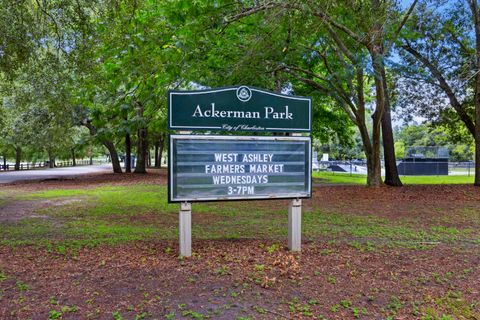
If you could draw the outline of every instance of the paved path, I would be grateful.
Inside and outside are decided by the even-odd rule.
[[[20,181],[35,180],[54,179],[74,177],[76,176],[88,174],[106,172],[111,172],[112,168],[111,164],[106,164],[104,165],[81,166],[75,167],[56,168],[50,169],[27,170],[19,171],[14,171],[0,172],[0,184],[10,183]]]

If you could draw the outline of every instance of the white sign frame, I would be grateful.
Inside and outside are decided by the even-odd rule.
[[[205,201],[223,201],[228,200],[232,201],[243,200],[257,200],[280,199],[302,199],[311,198],[312,192],[312,151],[311,136],[233,136],[205,135],[192,135],[176,134],[169,137],[169,165],[168,198],[170,203]],[[305,157],[308,167],[307,185],[308,189],[306,193],[293,193],[277,196],[273,194],[267,197],[263,195],[259,196],[251,195],[247,195],[243,197],[235,196],[224,196],[220,197],[214,196],[210,197],[188,198],[174,198],[173,192],[174,188],[173,183],[173,155],[173,143],[174,139],[183,140],[220,140],[245,141],[297,141],[308,142],[308,153]]]

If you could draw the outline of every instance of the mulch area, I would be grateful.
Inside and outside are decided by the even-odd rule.
[[[177,242],[163,241],[148,243],[140,242],[114,246],[98,246],[64,254],[28,246],[0,247],[0,319],[53,319],[61,313],[64,319],[112,319],[114,314],[121,314],[124,319],[160,319],[169,314],[172,319],[185,318],[201,318],[199,314],[207,315],[212,319],[233,319],[250,316],[256,319],[383,319],[420,319],[422,314],[453,314],[460,319],[480,319],[480,246],[459,247],[452,244],[439,244],[426,250],[398,248],[376,248],[371,251],[360,250],[346,244],[317,241],[304,243],[301,254],[292,254],[283,247],[286,243],[277,246],[269,240],[194,240],[193,249],[196,255],[187,259],[178,259]],[[315,187],[312,199],[303,201],[306,209],[360,215],[373,215],[389,219],[411,219],[428,223],[452,212],[452,226],[479,228],[460,216],[465,209],[477,218],[480,211],[480,188],[464,185],[419,186],[368,188],[361,186],[337,186]],[[166,184],[166,170],[152,170],[148,175],[122,174],[98,174],[75,179],[12,184],[0,188],[29,191],[62,188],[93,188],[106,185],[126,185],[142,183]],[[281,201],[252,201],[253,206],[278,208],[288,203]]]
[[[477,302],[472,309],[472,315],[479,316],[480,260],[479,252],[468,252],[440,246],[430,250],[377,250],[370,252],[361,252],[346,245],[324,244],[306,244],[301,254],[291,254],[283,248],[269,251],[268,242],[251,241],[198,241],[194,243],[195,257],[179,260],[173,243],[139,243],[112,247],[104,246],[91,249],[83,249],[73,255],[62,255],[29,247],[16,249],[0,248],[0,268],[7,278],[1,282],[0,319],[46,319],[51,311],[67,306],[76,306],[75,312],[65,312],[64,319],[112,319],[112,312],[120,312],[126,320],[144,314],[146,319],[158,319],[174,311],[177,319],[184,313],[189,318],[189,311],[209,315],[214,319],[234,319],[238,316],[254,315],[256,319],[318,318],[322,315],[330,319],[383,319],[390,315],[397,319],[415,319],[428,307],[449,308],[441,303],[451,296],[453,301],[464,301],[465,307]],[[22,291],[19,281],[29,287]]]
[[[361,215],[373,215],[389,219],[413,219],[417,222],[422,221],[427,224],[437,219],[446,213],[457,215],[459,211],[470,210],[474,215],[477,211],[477,218],[480,223],[480,188],[472,185],[409,185],[400,188],[396,187],[389,187],[371,188],[364,186],[336,186],[315,188],[312,199],[305,201],[306,208],[319,209],[329,212],[347,213]],[[459,219],[455,219],[458,227],[470,227],[469,222],[461,223]]]

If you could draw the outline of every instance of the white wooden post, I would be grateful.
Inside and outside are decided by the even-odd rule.
[[[292,251],[301,251],[301,220],[302,222],[301,213],[301,209],[302,203],[301,199],[294,199],[289,202],[288,217],[288,248]]]
[[[192,253],[191,246],[191,203],[186,202],[181,204],[179,215],[179,238],[180,256],[185,257],[190,257]]]

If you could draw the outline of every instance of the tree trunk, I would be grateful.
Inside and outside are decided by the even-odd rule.
[[[72,161],[72,165],[75,166],[76,166],[76,165],[75,149],[73,148],[71,148]]]
[[[371,159],[371,173],[367,178],[367,185],[377,187],[382,185],[381,171],[380,150],[380,128],[378,128],[378,138],[376,138],[373,142],[373,147]]]
[[[105,140],[101,140],[102,144],[106,147],[109,152],[112,163],[113,171],[115,173],[122,173],[122,170],[118,156],[115,146],[112,141]],[[86,119],[87,120],[82,121],[82,125],[83,125],[89,129],[90,135],[95,136],[97,132],[97,131],[96,127],[91,124],[90,120]]]
[[[104,141],[103,143],[105,147],[106,147],[110,154],[111,162],[112,160],[112,165],[114,173],[122,173],[122,170],[117,151],[112,141]]]
[[[160,139],[159,140],[159,146],[158,163],[158,168],[161,168],[162,164],[162,158],[164,149],[165,139],[165,135],[162,134]]]
[[[368,186],[377,187],[381,185],[382,184],[381,173],[381,168],[380,157],[379,152],[373,152],[367,155],[367,184]]]
[[[382,62],[381,71],[383,81],[384,95],[384,111],[382,117],[382,133],[384,154],[385,170],[385,184],[392,186],[402,186],[402,183],[399,177],[398,171],[397,169],[395,151],[393,134],[391,116],[390,100],[389,98],[386,74],[384,65]]]
[[[476,125],[476,129],[475,150],[475,176],[474,185],[476,186],[480,186],[480,125]],[[476,115],[477,123],[480,123],[480,109],[478,106],[476,109]]]
[[[130,173],[131,171],[131,138],[129,133],[127,133],[125,137],[125,147],[126,151],[125,160],[125,172]]]
[[[142,126],[138,130],[137,153],[137,160],[135,169],[134,173],[139,173],[143,174],[146,173],[147,149],[147,128]],[[137,101],[137,118],[143,119],[144,107],[141,103]]]
[[[373,126],[372,135],[372,148],[367,157],[367,165],[368,169],[367,180],[367,185],[370,186],[377,187],[382,185],[381,169],[380,152],[380,124]],[[379,115],[375,115],[374,118],[378,116]],[[374,123],[376,122],[374,119]]]
[[[49,168],[54,168],[55,166],[55,159],[52,153],[50,152],[48,153],[49,161]]]
[[[374,78],[376,93],[376,106],[374,114],[372,116],[373,121],[372,122],[372,161],[371,165],[373,170],[372,179],[368,184],[369,180],[367,176],[367,184],[374,186],[379,186],[382,184],[381,177],[380,147],[380,140],[381,124],[383,116],[385,103],[385,93],[382,79],[381,68],[381,62],[380,47],[377,45],[373,45],[369,50],[371,55],[373,70],[374,68]],[[378,174],[380,177],[380,181],[378,181]]]
[[[378,21],[373,25],[372,34],[373,38],[366,46],[370,55],[374,72],[374,79],[376,95],[376,105],[375,110],[372,116],[372,135],[371,139],[372,143],[371,154],[371,161],[370,166],[371,174],[367,175],[367,184],[371,186],[379,186],[382,184],[381,173],[380,148],[381,141],[380,139],[382,127],[382,120],[385,109],[386,95],[382,72],[384,64],[383,61],[383,25]],[[380,0],[372,0],[372,7],[378,10],[380,7]]]
[[[122,170],[117,151],[112,141],[104,141],[102,142],[109,152],[112,163],[113,172],[116,173],[122,173]]]
[[[156,143],[155,141],[154,148],[154,167],[157,168],[159,167],[158,158],[159,144],[158,140]]]
[[[480,30],[477,30],[477,70],[475,88],[475,125],[474,130],[475,152],[475,171],[474,186],[480,186],[480,38]],[[478,10],[476,6],[473,7]],[[477,29],[480,28],[479,25]]]
[[[382,184],[381,173],[380,150],[379,135],[379,129],[374,130],[371,141],[368,130],[363,117],[358,117],[357,120],[360,133],[362,141],[364,152],[366,156],[367,160],[367,186],[379,186]],[[376,135],[378,138],[376,142],[373,140]]]
[[[134,173],[146,173],[147,148],[147,129],[145,128],[140,128],[138,131],[137,152],[137,160],[135,169]]]
[[[480,186],[480,14],[478,6],[477,0],[471,0],[470,3],[475,29],[476,49],[476,67],[475,90],[475,126],[474,130],[475,150],[475,175],[474,186]]]
[[[17,171],[20,170],[21,155],[21,151],[22,151],[20,147],[16,147],[15,152],[15,165],[14,169]]]
[[[367,159],[367,185],[376,187],[382,185],[381,173],[380,150],[380,119],[378,119],[378,104],[376,110],[372,117],[373,118],[372,125],[372,135],[370,136],[367,126],[365,116],[366,112],[366,108],[364,96],[364,75],[362,69],[357,69],[356,74],[357,81],[356,92],[358,103],[358,105],[354,113],[354,121],[358,128],[362,139],[363,149]]]
[[[478,57],[480,54],[480,47],[477,52],[477,59],[479,60],[477,63],[477,72],[475,88],[475,126],[474,130],[475,152],[475,172],[474,185],[480,187],[480,57]]]
[[[6,160],[7,162],[6,156],[4,153],[3,158],[3,170],[6,171],[6,167],[7,165]]]

